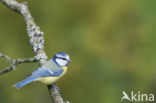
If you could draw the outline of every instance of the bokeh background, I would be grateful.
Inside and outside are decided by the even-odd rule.
[[[129,94],[133,90],[136,94],[139,90],[142,93],[156,93],[156,45],[156,5],[155,7],[156,1],[152,0],[78,0],[37,0],[29,1],[27,0],[32,14],[36,22],[41,28],[41,30],[45,32],[44,36],[46,41],[45,48],[47,54],[50,58],[57,52],[62,51],[66,52],[70,55],[72,62],[69,66],[68,73],[60,80],[56,83],[61,88],[61,93],[64,99],[69,101],[72,103],[120,103],[123,89]],[[27,63],[18,65],[16,70],[0,76],[0,103],[52,103],[46,86],[40,83],[35,82],[26,86],[19,90],[11,86],[21,80],[22,80],[36,68],[38,67],[38,63]],[[34,55],[29,44],[29,39],[26,32],[26,26],[21,15],[14,12],[9,9],[0,2],[0,52],[4,53],[15,58],[20,58],[33,57]],[[3,69],[9,65],[4,59],[0,58],[0,69]]]

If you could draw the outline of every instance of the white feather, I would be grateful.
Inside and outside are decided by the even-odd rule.
[[[61,66],[65,66],[69,63],[68,62],[67,60],[60,59],[56,59],[56,62]]]

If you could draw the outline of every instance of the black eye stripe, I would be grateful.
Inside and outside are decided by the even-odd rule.
[[[58,59],[68,60],[66,58],[62,58],[61,57]]]
[[[62,58],[63,60],[67,60],[68,59]]]

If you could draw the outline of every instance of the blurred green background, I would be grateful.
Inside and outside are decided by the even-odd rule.
[[[78,0],[37,0],[29,1],[27,0],[32,14],[36,22],[41,28],[41,30],[45,32],[44,36],[46,41],[45,48],[47,54],[50,58],[57,52],[62,51],[66,52],[70,55],[72,62],[69,66],[67,74],[56,83],[60,87],[63,98],[73,103],[120,103],[123,90],[129,93],[133,90],[135,92],[139,91],[142,93],[156,93],[156,82],[155,78],[156,72],[156,22],[156,1],[152,0]],[[11,86],[21,80],[22,80],[35,69],[38,67],[38,63],[27,63],[18,65],[16,70],[0,76],[0,103],[52,103],[46,86],[40,83],[35,82],[26,86],[19,90]],[[22,17],[9,9],[0,2],[0,52],[4,53],[15,58],[20,58],[33,57],[34,54],[30,45],[29,44],[29,39],[26,32],[26,26]],[[0,69],[3,69],[9,65],[4,59],[0,58]]]

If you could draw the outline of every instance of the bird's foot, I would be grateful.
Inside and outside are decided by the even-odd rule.
[[[54,83],[50,85],[48,85],[48,88],[51,88],[52,91],[56,90],[60,91],[59,87],[55,85],[57,84]]]

